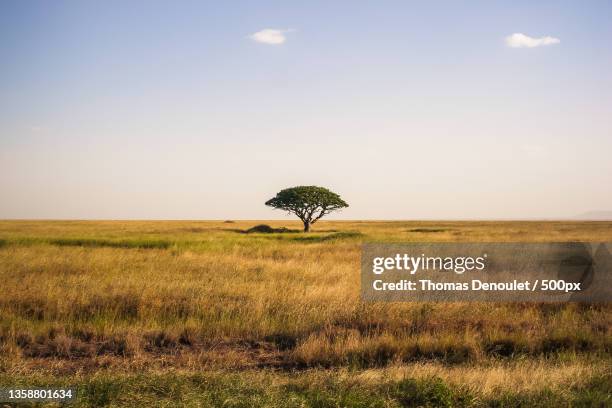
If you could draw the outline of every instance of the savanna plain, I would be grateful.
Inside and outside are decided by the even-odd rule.
[[[300,224],[284,221],[268,221],[274,232],[245,232],[262,221],[0,221],[0,387],[78,387],[78,397],[73,406],[363,407],[440,406],[612,406],[612,305],[569,303],[364,303],[360,301],[360,250],[362,242],[513,242],[612,241],[612,222],[358,222],[320,221],[312,233],[299,233]]]

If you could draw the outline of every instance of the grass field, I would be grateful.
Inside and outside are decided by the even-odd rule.
[[[359,300],[360,246],[362,241],[425,242],[517,242],[612,241],[612,222],[319,222],[312,233],[243,233],[257,221],[224,222],[0,221],[0,385],[76,385],[79,389],[78,406],[333,406],[612,406],[612,306],[575,304],[381,303],[365,304]],[[298,223],[271,221],[270,226],[300,230]]]

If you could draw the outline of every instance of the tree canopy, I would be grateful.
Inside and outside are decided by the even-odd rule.
[[[308,232],[312,224],[331,212],[349,206],[339,195],[325,188],[316,186],[298,186],[284,189],[277,193],[275,197],[267,201],[265,205],[295,214],[304,224],[304,231]]]

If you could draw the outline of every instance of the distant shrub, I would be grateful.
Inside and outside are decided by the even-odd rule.
[[[264,224],[260,224],[244,231],[247,233],[286,233],[297,232],[296,230],[292,230],[284,227],[276,228],[274,228],[268,225]]]
[[[276,231],[270,226],[265,224],[261,224],[253,227],[247,230],[246,229],[246,233],[272,233]]]

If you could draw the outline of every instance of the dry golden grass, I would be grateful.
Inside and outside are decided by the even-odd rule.
[[[341,376],[358,384],[363,382],[375,384],[385,381],[397,381],[407,378],[423,378],[438,377],[450,384],[460,386],[467,385],[482,395],[491,396],[500,391],[509,389],[519,392],[532,392],[550,387],[558,391],[569,388],[582,386],[591,376],[606,373],[607,367],[603,364],[596,364],[581,362],[562,363],[557,365],[552,365],[544,360],[537,359],[526,361],[505,363],[485,366],[451,366],[428,362],[397,366],[379,369],[368,369],[355,374],[348,371],[342,372]]]
[[[570,304],[480,304],[474,303],[428,304],[411,303],[363,304],[359,298],[360,243],[364,241],[410,242],[415,241],[511,242],[612,241],[612,222],[321,222],[313,233],[246,234],[241,232],[260,222],[83,222],[1,221],[0,226],[0,277],[3,286],[0,301],[0,349],[3,373],[91,373],[111,367],[128,372],[142,366],[159,371],[170,369],[194,370],[228,368],[246,370],[259,368],[337,370],[359,370],[351,381],[361,381],[382,376],[436,376],[452,384],[467,384],[487,396],[499,387],[529,391],[552,384],[559,387],[603,373],[610,362],[612,315],[610,306]],[[272,227],[300,228],[297,223],[271,221]]]

